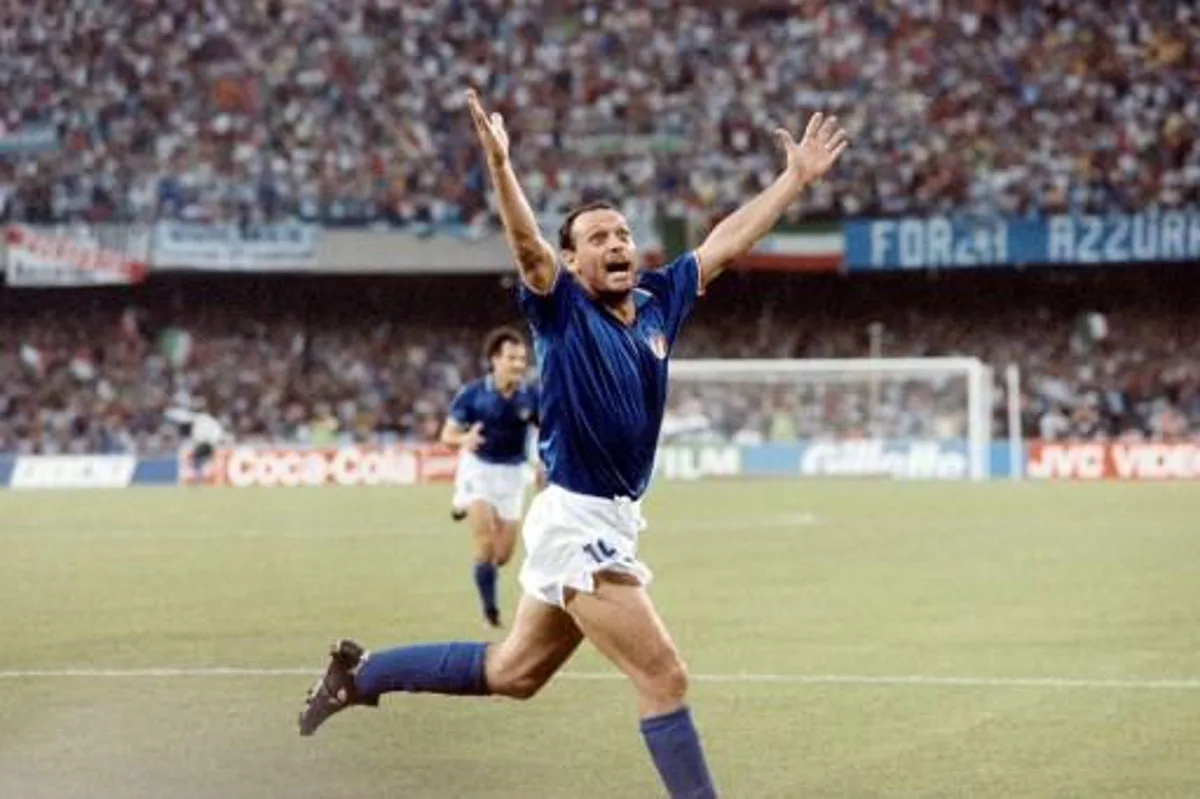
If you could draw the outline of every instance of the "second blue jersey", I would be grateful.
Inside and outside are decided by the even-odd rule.
[[[449,415],[460,427],[467,428],[477,423],[481,424],[484,441],[473,454],[484,462],[500,464],[518,464],[527,460],[527,445],[530,425],[538,422],[538,391],[533,385],[522,384],[507,397],[498,390],[492,377],[488,376],[468,383],[461,388],[451,403]]]

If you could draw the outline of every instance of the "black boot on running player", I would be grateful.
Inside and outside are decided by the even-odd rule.
[[[360,698],[357,693],[354,676],[361,664],[365,662],[369,654],[361,645],[351,639],[342,639],[331,645],[330,662],[325,673],[309,691],[305,707],[299,717],[299,728],[301,736],[311,736],[330,716],[352,705],[377,706],[378,698]]]

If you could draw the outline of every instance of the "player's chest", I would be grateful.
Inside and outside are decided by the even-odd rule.
[[[602,368],[647,380],[665,379],[669,344],[664,331],[665,327],[662,313],[654,304],[641,307],[634,323],[629,325],[595,314],[589,315],[588,323],[574,329],[579,339],[575,346],[582,359],[589,361],[594,368]]]
[[[498,424],[515,426],[527,424],[532,421],[535,411],[531,397],[526,396],[523,391],[516,395],[506,398],[493,395],[481,397],[476,403],[476,416],[485,422],[485,426]]]

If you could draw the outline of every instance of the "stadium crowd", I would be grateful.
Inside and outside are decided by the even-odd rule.
[[[478,342],[488,327],[515,320],[511,288],[492,279],[409,278],[350,281],[267,277],[218,280],[195,278],[183,287],[165,279],[140,288],[133,307],[120,291],[93,302],[86,292],[67,292],[30,305],[19,291],[0,292],[0,452],[175,452],[180,429],[163,415],[172,407],[202,407],[218,417],[237,441],[305,443],[433,441],[453,391],[483,369]],[[1200,435],[1200,319],[1194,314],[1196,289],[1174,290],[1171,272],[1154,281],[1133,273],[1110,285],[1068,284],[1046,297],[1046,278],[994,277],[1001,285],[968,274],[934,287],[915,277],[902,282],[828,279],[797,280],[734,273],[702,302],[677,346],[675,357],[830,357],[975,355],[998,369],[993,434],[1006,435],[1002,372],[1013,362],[1023,368],[1022,423],[1025,437],[1167,439]],[[965,384],[883,380],[879,383],[779,385],[676,384],[670,405],[667,431],[721,440],[770,441],[817,435],[958,437],[965,428]],[[1091,299],[1106,297],[1114,306],[1089,313]]]
[[[754,0],[735,4],[710,0],[368,0],[352,3],[335,0],[30,0],[0,9],[0,219],[33,221],[183,218],[200,220],[302,218],[333,224],[473,224],[487,222],[482,175],[462,108],[461,88],[474,83],[509,120],[520,171],[539,210],[551,214],[594,194],[634,198],[681,217],[719,214],[770,178],[778,164],[768,134],[779,123],[798,130],[805,114],[818,107],[838,112],[857,141],[833,177],[797,205],[796,213],[831,215],[953,211],[1043,212],[1176,206],[1200,201],[1200,14],[1193,3],[1090,0],[858,0]]]

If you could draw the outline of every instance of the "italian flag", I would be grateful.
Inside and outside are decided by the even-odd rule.
[[[842,266],[844,247],[844,238],[840,224],[828,223],[792,228],[779,228],[761,241],[753,251],[739,260],[735,268],[751,270],[795,271],[835,271]]]

